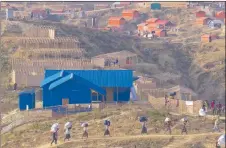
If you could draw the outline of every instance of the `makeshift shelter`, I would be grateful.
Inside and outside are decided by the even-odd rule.
[[[32,90],[25,90],[19,93],[19,98],[17,99],[19,99],[18,103],[19,101],[18,105],[19,103],[19,108],[20,110],[33,109],[35,108],[35,92],[32,88]]]

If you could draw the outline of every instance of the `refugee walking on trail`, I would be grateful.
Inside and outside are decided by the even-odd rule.
[[[221,114],[222,103],[221,105],[220,101],[217,105],[217,115],[220,116]]]
[[[82,136],[82,140],[84,137],[88,138],[88,124],[89,123],[85,122],[80,125],[83,127],[83,131],[84,131]]]
[[[168,97],[169,96],[165,95],[165,108],[168,104],[169,100],[168,101]]]
[[[170,116],[166,117],[164,125],[165,125],[166,129],[164,133],[169,132],[170,136],[172,132],[171,129],[171,127],[172,125],[170,117],[168,117]]]
[[[216,131],[220,132],[219,123],[220,125],[220,117],[218,115],[214,123],[213,132],[217,132]]]
[[[147,134],[147,130],[146,123],[148,121],[147,117],[142,116],[141,118],[140,116],[140,121],[142,124],[141,134]]]
[[[70,135],[71,131],[70,133],[72,127],[72,123],[71,122],[67,122],[65,125],[64,130],[65,130],[65,134],[64,143],[66,139],[67,140],[69,141],[71,137],[71,133]]]
[[[56,123],[52,125],[51,130],[52,136],[51,147],[53,143],[57,144],[58,134],[59,129],[59,125],[60,124]]]
[[[104,136],[108,135],[111,136],[110,133],[109,129],[110,125],[110,120],[106,120],[104,121],[105,129]]]
[[[183,126],[182,127],[181,134],[185,133],[188,134],[186,126],[187,126],[188,122],[188,118],[187,117],[183,117],[185,118],[182,118]]]

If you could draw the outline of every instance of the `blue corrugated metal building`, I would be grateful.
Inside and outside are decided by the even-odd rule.
[[[32,88],[32,90],[26,90],[19,93],[19,102],[18,100],[19,104],[18,102],[19,108],[21,110],[26,110],[26,108],[27,104],[29,109],[34,109],[35,107],[35,92]]]
[[[110,102],[119,101],[129,101],[130,97],[130,89],[133,85],[133,81],[137,78],[134,78],[132,70],[62,70],[64,71],[58,70],[45,70],[45,78],[40,86],[43,88],[43,107],[63,105],[65,100],[67,102],[64,104],[85,104],[90,103],[93,101],[105,101]]]

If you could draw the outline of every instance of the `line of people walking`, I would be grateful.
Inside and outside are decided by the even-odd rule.
[[[164,134],[166,134],[167,133],[171,135],[172,133],[172,126],[173,126],[172,122],[171,115],[168,113],[164,121]],[[58,139],[59,125],[58,123],[54,123],[51,128],[52,137],[51,146],[53,143],[57,144]],[[64,143],[67,139],[69,141],[71,137],[72,122],[67,122],[64,126],[64,134],[65,132]],[[189,121],[187,116],[185,116],[180,120],[181,124],[181,134],[188,134],[188,132],[187,128]],[[141,123],[142,123],[141,134],[148,134],[147,125],[148,118],[144,116],[139,117],[140,124]],[[111,123],[109,119],[105,120],[104,121],[105,130],[103,136],[111,136],[109,128],[111,124]],[[88,137],[88,123],[86,122],[81,123],[81,125],[83,129],[82,139],[85,138],[87,139]],[[220,132],[220,126],[219,128],[220,120],[219,116],[217,116],[215,121],[214,123],[213,132],[218,131],[216,132]],[[201,108],[200,111],[200,116],[204,116],[207,114],[204,114],[205,112],[203,108]]]

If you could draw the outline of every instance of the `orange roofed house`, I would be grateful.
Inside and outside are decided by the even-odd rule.
[[[108,20],[108,26],[111,27],[119,27],[123,26],[126,22],[126,20],[122,17],[110,17]]]
[[[221,19],[225,19],[225,11],[220,11],[216,13],[215,16],[216,18]]]
[[[201,18],[196,18],[196,24],[199,25],[206,25],[209,19],[210,21],[210,18],[206,17],[199,17]]]
[[[203,11],[199,11],[197,12],[196,13],[196,18],[202,17],[206,17],[206,13]]]
[[[139,17],[139,12],[135,10],[124,10],[122,13],[122,17],[129,20],[135,19]]]

